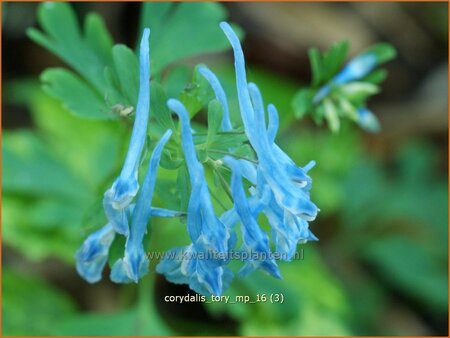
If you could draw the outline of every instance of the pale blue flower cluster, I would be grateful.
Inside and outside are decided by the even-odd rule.
[[[318,90],[313,99],[313,104],[318,104],[330,93],[333,86],[339,86],[351,82],[360,80],[370,73],[379,65],[380,61],[376,54],[373,52],[366,52],[357,56],[348,62],[341,71],[337,74],[327,83]],[[369,132],[378,132],[380,128],[379,122],[373,112],[365,107],[358,107],[357,112],[357,121],[361,128],[362,128]]]
[[[108,222],[105,226],[89,235],[76,254],[76,265],[78,273],[87,281],[93,283],[100,280],[108,258],[110,247],[117,233],[126,237],[124,256],[114,264],[110,276],[113,281],[122,283],[135,282],[148,271],[148,262],[143,245],[143,239],[151,216],[172,217],[179,215],[174,211],[151,207],[152,198],[156,177],[156,173],[164,146],[170,138],[172,131],[167,130],[155,147],[150,159],[147,172],[141,188],[139,190],[138,177],[138,171],[144,145],[146,139],[150,102],[150,79],[149,40],[150,31],[147,27],[143,33],[140,46],[140,83],[135,122],[134,123],[129,147],[121,173],[104,195],[103,205]],[[136,202],[132,203],[135,198]]]
[[[270,257],[263,259],[254,259],[255,255],[250,255],[238,273],[243,276],[260,268],[276,278],[282,278],[275,260],[270,255],[271,251],[269,237],[258,224],[258,215],[264,212],[272,229],[272,239],[275,244],[275,252],[282,253],[285,260],[291,260],[296,250],[297,243],[318,239],[309,231],[308,222],[314,220],[319,210],[310,199],[311,178],[306,174],[314,165],[314,161],[302,168],[297,166],[288,155],[281,150],[274,141],[278,128],[278,112],[272,104],[267,107],[269,121],[266,127],[265,109],[259,89],[255,84],[247,83],[244,56],[239,40],[229,24],[222,22],[221,27],[232,46],[234,53],[237,89],[240,112],[247,137],[257,156],[257,164],[227,156],[222,161],[232,170],[231,189],[234,206],[219,217],[215,216],[202,166],[196,156],[188,114],[181,102],[171,99],[168,103],[169,108],[178,115],[181,123],[183,148],[192,186],[191,197],[189,201],[187,227],[192,242],[189,246],[172,249],[157,266],[157,271],[165,276],[171,282],[189,285],[194,291],[207,295],[211,294],[219,295],[225,290],[233,276],[231,270],[227,268],[231,251],[235,250],[237,234],[235,227],[239,222],[242,241],[241,251],[260,254],[255,257]],[[221,103],[224,112],[221,127],[224,132],[232,129],[226,95],[215,74],[203,65],[198,71],[211,85],[217,100]],[[243,185],[243,177],[251,184],[248,197]],[[201,253],[206,253],[209,259],[199,259]]]
[[[191,191],[187,211],[187,231],[191,241],[189,245],[171,249],[159,263],[155,269],[173,283],[188,284],[192,290],[205,295],[220,295],[229,286],[234,274],[228,266],[233,252],[247,253],[238,274],[244,276],[258,269],[265,271],[273,277],[282,278],[272,250],[288,262],[295,255],[297,244],[317,239],[309,229],[308,222],[314,220],[319,210],[310,199],[311,179],[307,173],[315,164],[311,162],[301,169],[292,160],[275,142],[279,124],[279,117],[276,108],[270,103],[267,107],[268,121],[266,125],[266,111],[260,91],[254,83],[247,83],[244,56],[238,37],[227,23],[221,23],[221,27],[232,46],[234,53],[237,90],[240,112],[247,138],[256,154],[257,161],[253,162],[226,156],[216,163],[228,168],[231,172],[230,188],[233,206],[219,217],[215,213],[203,166],[197,156],[192,129],[188,112],[181,102],[175,99],[168,100],[167,107],[178,116],[181,129],[181,139],[184,158],[189,175]],[[145,28],[140,47],[140,87],[135,120],[128,151],[121,173],[104,195],[103,205],[108,222],[105,226],[88,236],[76,254],[77,270],[82,277],[92,283],[100,280],[109,255],[109,250],[117,234],[126,237],[124,255],[112,265],[110,279],[118,283],[136,282],[148,272],[149,263],[143,242],[151,216],[168,217],[178,216],[180,212],[151,207],[156,180],[156,173],[164,146],[171,137],[172,131],[167,130],[153,150],[142,186],[138,185],[138,173],[145,141],[149,116],[150,94],[149,30]],[[203,65],[197,69],[210,85],[223,109],[221,128],[223,132],[232,131],[232,126],[226,93],[214,73]],[[270,236],[258,225],[258,218],[261,213],[265,215],[272,230]],[[250,189],[244,189],[244,180],[250,185]],[[234,149],[229,149],[229,153],[233,154]],[[235,249],[239,241],[240,247]]]

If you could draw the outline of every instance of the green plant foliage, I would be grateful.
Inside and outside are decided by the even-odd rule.
[[[189,3],[162,3],[144,2],[142,7],[139,33],[142,33],[144,27],[150,27],[151,31],[151,35],[150,43],[152,63],[152,71],[156,74],[172,63],[186,58],[201,54],[212,53],[229,49],[229,45],[225,37],[219,27],[219,23],[226,18],[226,13],[224,9],[220,4],[207,2]],[[241,32],[236,26],[232,27],[242,36]],[[201,25],[193,24],[201,22]]]
[[[58,289],[54,286],[47,283],[34,276],[20,274],[4,268],[2,270],[2,289],[3,293],[2,302],[2,335],[7,336],[27,335],[44,336],[52,334],[55,323],[74,314],[75,312],[75,307],[70,297]]]
[[[136,307],[131,309],[110,314],[92,313],[79,315],[70,317],[56,325],[56,327],[53,331],[55,335],[99,336],[164,336],[172,334],[162,323],[160,319],[153,313],[140,313]]]
[[[325,120],[330,130],[334,132],[340,131],[340,120],[344,118],[359,122],[358,108],[365,108],[367,100],[372,96],[380,92],[379,84],[386,78],[387,72],[382,69],[370,70],[369,74],[352,79],[348,82],[336,84],[334,80],[343,66],[349,49],[349,43],[345,41],[333,45],[328,51],[322,53],[314,48],[310,49],[308,54],[310,60],[312,77],[311,85],[299,89],[295,94],[291,102],[294,115],[298,120],[309,114],[315,122],[320,125]],[[390,44],[380,43],[370,47],[349,62],[354,62],[359,58],[369,54],[376,59],[376,66],[389,61],[395,57],[396,51]],[[377,128],[373,126],[366,126],[360,122],[361,127],[370,132],[378,132]],[[359,61],[360,65],[353,67],[356,68],[372,67],[366,65],[364,61]],[[373,120],[377,121],[374,115]]]
[[[435,173],[436,161],[439,157],[435,150],[426,143],[412,143],[400,149],[394,162],[398,169],[393,176],[387,176],[377,162],[366,159],[354,167],[346,181],[344,193],[346,206],[342,213],[344,228],[343,236],[353,243],[349,248],[358,251],[362,258],[374,266],[386,281],[402,293],[411,297],[437,313],[447,308],[447,243],[448,231],[447,226],[448,206],[447,183]],[[364,189],[361,189],[361,182],[365,182]]]
[[[239,295],[249,295],[254,303],[248,303],[238,302],[234,304],[220,303],[209,303],[207,309],[216,315],[225,312],[237,320],[246,317],[246,321],[242,321],[239,334],[249,336],[271,335],[276,336],[291,335],[289,336],[324,335],[328,332],[344,335],[352,334],[348,324],[348,315],[350,310],[346,305],[346,295],[339,286],[339,282],[334,278],[314,248],[310,246],[304,250],[304,259],[286,264],[280,264],[281,272],[283,276],[283,281],[275,281],[265,274],[261,273],[255,273],[233,284],[227,293],[233,301]],[[272,303],[269,298],[271,294],[283,294],[283,303],[279,302]],[[258,295],[268,295],[266,301],[256,302]]]
[[[29,107],[39,131],[23,130],[4,133],[2,146],[3,154],[3,193],[2,218],[5,225],[3,236],[4,243],[13,246],[31,260],[40,260],[53,255],[72,263],[74,253],[86,231],[94,229],[105,221],[97,207],[101,208],[101,202],[98,198],[98,189],[106,184],[109,177],[116,169],[116,158],[123,150],[119,135],[124,132],[120,125],[109,122],[87,121],[69,114],[55,101],[42,92],[36,84],[32,85],[18,83],[10,87],[11,92],[26,94],[17,96],[21,103]],[[82,224],[89,230],[79,229]]]
[[[98,15],[91,13],[86,16],[83,30],[80,28],[71,5],[64,3],[44,3],[39,6],[38,21],[44,32],[31,27],[28,31],[29,37],[39,44],[58,56],[70,66],[77,74],[67,70],[57,69],[49,69],[44,72],[41,79],[47,92],[61,101],[64,106],[74,114],[82,117],[94,119],[110,119],[115,117],[111,108],[116,105],[135,106],[138,92],[138,60],[134,52],[124,45],[114,45],[102,19]],[[152,31],[150,40],[152,76],[155,76],[170,64],[195,55],[221,51],[230,48],[218,25],[225,17],[225,12],[221,5],[213,3],[174,4],[170,3],[144,3],[140,25],[140,33],[145,25]],[[192,22],[202,22],[202,26],[192,24]]]

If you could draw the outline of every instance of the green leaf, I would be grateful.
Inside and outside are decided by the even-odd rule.
[[[256,159],[256,156],[254,151],[252,147],[248,144],[244,144],[234,149],[233,150],[233,154],[236,155],[248,158],[254,160]]]
[[[214,98],[214,94],[211,87],[205,78],[199,74],[196,67],[193,74],[191,82],[185,86],[183,90],[180,95],[180,99],[187,109],[191,117],[193,117]]]
[[[132,51],[125,47],[120,45],[113,48],[113,41],[101,17],[95,14],[88,14],[84,23],[84,32],[82,36],[74,11],[68,3],[46,3],[39,6],[38,15],[38,20],[45,32],[32,28],[28,30],[29,37],[36,42],[58,56],[69,65],[80,75],[82,79],[66,70],[59,70],[56,74],[49,71],[44,73],[42,79],[48,82],[45,88],[57,98],[76,115],[87,118],[98,119],[105,119],[117,117],[110,113],[111,107],[118,103],[127,106],[135,106],[138,93],[138,65],[137,58]],[[72,98],[67,94],[72,92]]]
[[[24,336],[46,336],[51,335],[55,324],[72,315],[73,315],[75,308],[73,300],[66,294],[59,290],[55,286],[41,280],[34,276],[28,276],[16,273],[4,267],[2,273],[2,335],[11,336],[15,335]]]
[[[85,118],[99,118],[104,119],[110,117],[105,110],[105,102],[89,85],[84,82],[77,76],[68,70],[60,68],[52,68],[44,71],[41,76],[41,79],[44,84],[44,90],[54,97],[62,101],[65,108],[66,108],[76,115]]]
[[[175,130],[175,126],[169,110],[166,104],[168,98],[165,92],[163,87],[157,82],[153,81],[150,87],[151,96],[150,101],[150,106],[151,116],[155,118],[158,124],[165,129],[170,129]]]
[[[139,89],[138,85],[139,73],[139,65],[138,60],[136,56],[133,51],[124,45],[115,45],[112,50],[112,54],[114,62],[115,71],[119,80],[120,90],[125,96],[128,101],[121,104],[135,105],[137,101]]]
[[[106,108],[112,110],[112,107],[116,104],[120,104],[124,105],[128,100],[125,93],[121,91],[121,85],[115,70],[113,67],[106,66],[104,69],[104,75],[106,83],[106,87],[104,93],[104,97],[106,105]],[[132,105],[134,106],[134,102]]]
[[[380,90],[378,86],[371,83],[363,82],[350,82],[350,83],[340,86],[336,90],[339,94],[337,95],[341,96],[341,95],[351,102],[356,106],[359,106],[367,100],[367,98],[380,92]]]
[[[448,278],[445,267],[448,265],[445,261],[436,261],[431,254],[415,242],[407,238],[401,237],[389,237],[372,241],[365,250],[364,255],[370,262],[374,264],[387,280],[403,292],[421,301],[437,312],[447,309],[448,305]]]
[[[328,51],[323,54],[322,61],[323,73],[322,80],[325,82],[329,81],[341,68],[346,58],[349,49],[349,45],[348,41],[342,41],[332,46]]]
[[[301,119],[303,117],[309,112],[310,112],[313,105],[313,102],[314,92],[312,89],[308,88],[303,88],[298,91],[295,95],[292,101],[292,105],[294,112],[294,114],[297,119]]]
[[[51,198],[44,198],[29,200],[18,197],[14,198],[4,195],[2,203],[2,235],[3,243],[19,252],[31,262],[39,262],[50,257],[57,257],[61,260],[73,264],[74,260],[74,254],[76,250],[82,242],[82,234],[79,230],[79,226],[84,215],[84,211],[87,207],[76,203],[68,203],[63,200]]]
[[[332,335],[336,332],[344,334],[351,334],[346,316],[348,312],[348,300],[339,282],[328,269],[325,263],[310,244],[304,246],[305,254],[305,260],[286,263],[278,262],[283,279],[278,281],[265,274],[257,271],[243,279],[235,279],[226,293],[232,300],[237,296],[247,295],[254,302],[258,295],[284,294],[284,303],[258,302],[250,303],[237,302],[231,306],[222,302],[208,304],[204,305],[208,311],[218,315],[224,312],[241,322],[238,335],[251,336],[269,335],[274,336],[301,336],[305,335],[320,336]],[[320,324],[326,316],[325,327]]]
[[[322,63],[321,56],[319,50],[315,48],[311,48],[308,52],[308,55],[310,60],[312,77],[312,81],[311,86],[315,87],[319,85],[321,82],[323,78]]]
[[[201,54],[218,52],[231,48],[225,36],[219,27],[219,23],[226,19],[226,11],[220,3],[203,2],[191,3],[164,3],[144,2],[140,22],[140,34],[145,26],[151,29],[150,47],[152,58],[152,70],[153,74],[157,74],[170,64],[174,62]],[[235,27],[234,28],[240,37],[242,33],[239,28]]]
[[[387,71],[383,69],[377,69],[361,79],[362,82],[366,82],[371,83],[375,85],[377,85],[384,81],[387,77]]]
[[[93,51],[103,60],[107,61],[108,65],[112,62],[111,57],[111,50],[113,46],[113,41],[111,36],[105,25],[103,19],[98,15],[94,13],[88,13],[86,17],[84,30],[86,37],[86,42]]]
[[[367,49],[364,53],[373,53],[376,57],[379,65],[380,64],[381,64],[389,61],[395,58],[397,53],[395,49],[391,44],[385,43],[379,43],[375,45],[374,45]]]
[[[220,103],[215,99],[208,104],[208,132],[206,144],[206,148],[211,143],[214,137],[219,130],[220,129],[223,113],[223,109]]]
[[[184,165],[179,168],[178,173],[176,184],[179,197],[180,204],[178,210],[187,210],[188,205],[190,197],[190,183],[189,174],[185,163]]]
[[[115,236],[115,237],[109,251],[108,262],[109,267],[112,268],[112,267],[117,260],[123,258],[124,256],[124,250],[126,242],[126,240],[124,236]]]
[[[325,115],[324,116],[330,129],[333,133],[337,133],[339,131],[340,127],[340,122],[337,110],[335,106],[330,100],[326,99],[323,104],[324,110]]]
[[[4,198],[2,206],[3,228],[3,240],[30,260],[37,261],[50,257],[56,257],[72,263],[75,251],[81,243],[84,235],[106,222],[101,206],[101,197],[104,190],[111,183],[123,160],[119,150],[123,147],[124,130],[118,124],[105,121],[88,121],[69,114],[58,102],[44,93],[37,84],[16,83],[5,87],[10,91],[21,93],[22,104],[26,104],[30,108],[37,131],[21,130],[4,133],[3,138],[3,193]],[[82,224],[86,231],[81,230]]]
[[[227,151],[231,148],[236,148],[242,145],[247,141],[245,134],[225,133],[216,134],[211,141],[208,147],[208,151],[212,152],[217,150],[222,151]]]
[[[84,190],[88,190],[87,186],[64,164],[59,161],[50,150],[46,146],[43,140],[33,132],[24,130],[12,133],[8,132],[3,133],[2,141],[2,154],[3,158],[2,169],[3,174],[2,181],[2,189],[3,193],[25,194],[29,196],[52,196],[69,199],[76,199],[84,195]]]
[[[174,158],[172,155],[171,151],[167,150],[169,149],[164,149],[162,153],[161,159],[160,162],[161,167],[171,170],[179,168],[183,163],[184,160],[179,158]]]
[[[41,4],[38,9],[38,21],[43,28],[45,34],[33,28],[27,31],[29,37],[37,43],[41,45],[60,57],[84,77],[95,89],[98,93],[102,92],[105,85],[105,81],[103,76],[104,66],[110,65],[111,57],[105,58],[105,53],[104,46],[109,44],[108,37],[105,33],[103,21],[98,17],[90,18],[85,26],[87,38],[82,36],[73,9],[68,3],[58,2],[51,2]],[[92,40],[100,37],[100,40],[95,48],[92,48]]]
[[[348,100],[344,97],[343,96],[339,96],[337,102],[338,108],[342,115],[347,117],[354,121],[358,121],[358,115],[357,108]]]
[[[143,313],[139,308],[134,308],[114,313],[93,313],[76,315],[56,323],[53,334],[60,335],[93,336],[165,336],[173,334],[160,318],[156,310],[152,309]]]
[[[182,91],[194,86],[188,82],[191,81],[192,75],[192,67],[184,65],[175,65],[170,71],[168,75],[164,78],[163,83],[165,89],[168,97],[178,97]],[[194,75],[195,78],[195,72]]]

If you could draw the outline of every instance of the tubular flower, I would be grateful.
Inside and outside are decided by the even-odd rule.
[[[314,220],[319,209],[310,201],[309,194],[302,188],[307,186],[310,180],[302,168],[297,167],[290,158],[275,147],[269,138],[265,124],[265,116],[262,99],[258,89],[254,84],[247,85],[245,70],[245,64],[242,49],[238,38],[227,23],[221,22],[221,28],[225,33],[233,48],[235,60],[236,79],[239,105],[246,134],[258,157],[258,174],[263,176],[263,182],[269,186],[277,203],[282,209],[286,210],[295,215],[308,220]],[[282,163],[279,162],[279,158],[283,159]]]
[[[142,189],[136,203],[132,203],[139,189],[139,185],[137,179],[140,160],[147,133],[147,127],[149,115],[150,85],[149,38],[150,31],[147,27],[143,33],[140,46],[140,85],[135,120],[127,155],[120,175],[114,182],[111,188],[105,192],[103,202],[104,209],[108,220],[108,224],[89,235],[76,254],[76,265],[78,273],[86,280],[91,283],[99,281],[108,257],[110,247],[117,233],[127,236],[123,260],[119,259],[114,266],[111,273],[111,280],[118,282],[124,282],[137,281],[147,270],[147,259],[143,249],[142,242],[150,217],[175,217],[180,216],[181,212],[160,208],[151,207],[152,194],[154,189],[157,169],[163,148],[173,132],[168,130],[157,144],[151,156],[147,174],[144,180]],[[131,219],[131,232],[128,226]]]
[[[154,149],[152,153],[147,171],[141,190],[138,196],[136,204],[132,212],[131,219],[131,226],[130,233],[126,240],[124,257],[116,261],[112,268],[111,275],[111,280],[120,283],[137,282],[137,280],[148,272],[148,260],[143,248],[143,240],[151,214],[151,210],[149,206],[151,205],[156,179],[156,173],[164,146],[167,142],[172,134],[172,130],[167,130]]]
[[[146,226],[150,217],[176,217],[180,216],[181,212],[160,208],[150,207],[151,199],[154,186],[155,173],[161,154],[162,148],[170,136],[171,131],[167,131],[156,147],[151,157],[149,168],[151,171],[144,180],[143,187],[136,204],[130,204],[125,210],[125,217],[132,219],[131,235],[127,238],[124,258],[119,265],[117,261],[110,279],[116,282],[127,282],[135,279],[134,277],[142,275],[145,271],[145,256],[141,250],[143,234],[146,232]],[[75,255],[77,272],[88,282],[93,283],[99,281],[108,258],[110,247],[115,237],[116,232],[112,224],[108,224],[89,235]],[[121,268],[126,270],[126,272],[122,272]],[[139,274],[135,273],[139,270]]]
[[[263,270],[276,278],[282,278],[271,250],[270,238],[275,245],[275,252],[283,254],[281,259],[290,260],[295,253],[297,243],[318,239],[309,231],[308,222],[314,220],[319,210],[311,200],[309,193],[312,181],[307,172],[315,165],[313,161],[301,168],[275,142],[279,124],[279,114],[272,104],[267,105],[268,123],[261,93],[255,84],[247,83],[244,57],[239,39],[227,23],[221,23],[221,27],[232,46],[234,53],[238,102],[246,136],[256,155],[256,162],[233,158],[234,148],[227,149],[230,155],[223,158],[217,165],[226,165],[231,171],[230,195],[234,205],[219,217],[215,214],[203,166],[197,156],[188,112],[180,101],[173,99],[167,100],[167,105],[179,118],[184,159],[188,171],[191,189],[187,211],[187,231],[191,241],[188,245],[170,249],[156,267],[156,271],[164,275],[170,282],[189,285],[192,290],[204,295],[221,295],[233,279],[233,273],[227,266],[237,242],[237,233],[240,229],[241,246],[239,250],[243,264],[238,274],[244,276],[258,269]],[[126,236],[124,256],[116,261],[111,270],[110,278],[115,282],[122,283],[137,282],[148,270],[148,259],[144,250],[143,241],[150,218],[154,216],[165,217],[179,216],[180,212],[151,207],[156,178],[156,173],[163,150],[171,135],[171,130],[167,131],[154,148],[140,192],[137,177],[138,167],[146,134],[149,106],[149,91],[148,30],[145,30],[141,43],[140,58],[140,90],[136,118],[127,156],[121,173],[104,197],[104,206],[108,224],[88,237],[77,253],[77,270],[88,282],[95,282],[100,279],[116,232]],[[207,80],[223,109],[221,128],[224,133],[233,131],[226,94],[215,74],[204,65],[197,70]],[[258,225],[258,218],[261,213],[265,213],[272,230],[271,237]],[[247,192],[244,188],[243,177],[251,184]]]
[[[232,129],[228,105],[226,95],[224,90],[215,74],[208,68],[205,66],[200,66],[198,70],[201,75],[208,81],[212,88],[215,94],[216,99],[219,101],[223,108],[223,115],[221,123],[221,129],[224,131],[228,131]]]
[[[89,235],[84,242],[81,247],[76,253],[76,267],[77,271],[84,279],[90,283],[94,283],[100,280],[102,276],[102,272],[107,261],[110,247],[115,237],[115,232],[112,224],[108,224]]]
[[[227,253],[227,243],[229,236],[226,226],[216,217],[209,193],[207,183],[204,176],[204,170],[202,165],[198,160],[196,154],[187,111],[180,101],[172,99],[168,100],[168,107],[174,111],[180,118],[184,154],[189,174],[192,189],[188,209],[188,216],[187,225],[189,234],[196,248],[207,250],[212,252]]]
[[[354,58],[348,62],[342,70],[331,79],[329,83],[321,87],[314,97],[313,102],[316,104],[320,102],[323,98],[329,94],[333,85],[341,85],[350,82],[358,80],[364,77],[370,73],[379,63],[379,61],[375,53],[370,52],[366,52]]]
[[[204,170],[196,155],[188,114],[184,106],[178,100],[170,99],[166,105],[180,117],[182,140],[185,159],[189,174],[192,189],[188,207],[187,224],[188,232],[193,244],[186,247],[173,249],[172,255],[166,255],[166,259],[162,260],[157,267],[157,271],[165,275],[171,281],[175,283],[188,283],[193,290],[206,295],[211,294],[217,295],[221,294],[232,272],[222,266],[226,261],[230,239],[229,228],[215,215],[204,174]],[[176,254],[174,259],[173,254]]]
[[[278,147],[275,142],[279,121],[278,113],[273,105],[268,106],[269,122],[266,128],[265,115],[261,95],[256,85],[246,83],[244,58],[238,38],[225,22],[221,26],[231,43],[234,51],[239,105],[246,134],[259,159],[257,164],[228,157],[224,158],[225,164],[232,170],[231,191],[234,205],[219,218],[214,215],[202,166],[197,159],[187,112],[180,102],[172,99],[168,101],[168,106],[179,116],[182,129],[183,148],[190,177],[192,190],[188,208],[188,216],[187,225],[192,244],[170,250],[157,266],[157,271],[165,276],[170,282],[188,284],[195,291],[206,295],[211,294],[218,295],[226,288],[233,276],[231,272],[226,266],[228,259],[219,259],[209,253],[230,254],[236,243],[236,236],[233,228],[235,224],[240,223],[242,241],[241,254],[245,254],[244,265],[238,273],[242,276],[260,268],[275,277],[282,278],[270,250],[269,238],[257,223],[258,214],[264,211],[271,225],[277,252],[284,253],[285,260],[290,260],[296,249],[297,242],[317,239],[308,229],[308,221],[316,217],[318,209],[310,200],[311,179],[306,172],[314,166],[314,161],[302,168],[295,165],[291,158]],[[224,111],[221,127],[223,131],[232,130],[226,96],[217,78],[207,67],[201,66],[198,71],[210,84]],[[250,189],[251,196],[247,197],[243,187],[242,177],[246,178],[252,185]]]
[[[269,246],[269,239],[266,233],[261,229],[257,223],[257,218],[258,214],[257,210],[252,210],[246,196],[242,183],[242,174],[239,162],[227,156],[224,161],[232,168],[231,189],[234,202],[234,207],[241,221],[242,227],[241,227],[243,243],[243,250],[250,256],[246,263],[241,269],[239,273],[244,276],[260,267],[276,278],[281,278],[280,272],[276,263],[272,256]],[[254,254],[257,259],[252,258]]]
[[[138,168],[147,133],[147,127],[149,115],[150,99],[150,72],[149,49],[149,40],[150,30],[147,28],[144,30],[140,45],[140,80],[139,95],[136,110],[136,117],[134,123],[128,150],[124,164],[119,177],[115,180],[110,189],[105,192],[103,202],[104,209],[107,217],[117,233],[128,236],[129,232],[128,220],[126,216],[126,209],[137,193],[139,186],[137,179]]]
[[[380,131],[380,124],[377,118],[373,113],[373,112],[368,109],[364,107],[360,107],[357,111],[358,116],[358,120],[357,121],[360,126],[360,127],[369,132],[374,133]]]

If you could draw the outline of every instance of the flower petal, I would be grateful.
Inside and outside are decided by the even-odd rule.
[[[79,250],[76,253],[76,267],[78,272],[84,279],[90,283],[95,283],[101,279],[101,275],[108,258],[109,250],[115,236],[115,232],[113,227],[110,223],[89,235],[83,243]]]

